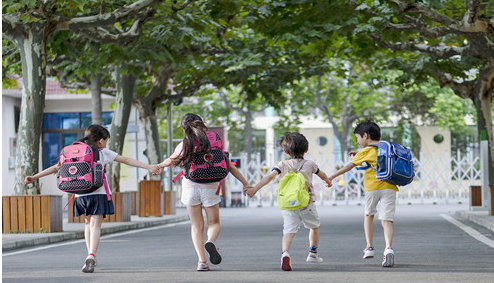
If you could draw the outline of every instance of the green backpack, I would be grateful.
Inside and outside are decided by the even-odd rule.
[[[277,199],[278,205],[281,210],[296,210],[304,207],[308,205],[310,197],[306,188],[305,183],[305,179],[302,173],[299,172],[306,160],[302,160],[299,164],[298,168],[287,173],[280,181],[278,187],[278,192]]]

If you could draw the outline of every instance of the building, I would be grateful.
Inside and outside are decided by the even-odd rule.
[[[91,124],[91,93],[75,93],[62,88],[57,80],[48,79],[46,83],[46,96],[41,139],[39,171],[49,167],[57,162],[61,148],[83,137],[84,129]],[[14,175],[17,133],[18,128],[21,102],[22,78],[17,78],[19,88],[3,89],[2,94],[2,150],[3,154],[2,163],[2,195],[14,195],[14,178],[4,178]],[[132,109],[123,155],[146,162],[147,158],[142,153],[146,147],[144,135],[137,124],[138,117],[136,109]],[[121,165],[121,191],[137,191],[138,182],[147,174],[147,170]],[[41,194],[65,195],[57,189],[55,177],[40,178]],[[108,95],[102,95],[103,125],[110,125],[113,117],[113,111],[109,108],[115,99]]]

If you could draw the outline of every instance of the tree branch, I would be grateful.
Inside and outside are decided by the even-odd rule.
[[[9,14],[3,14],[2,17],[2,38],[12,42],[14,41],[14,35],[19,32],[23,32],[23,25],[18,16],[16,16]]]
[[[91,16],[72,18],[67,18],[59,16],[53,18],[54,22],[57,22],[56,30],[70,30],[77,31],[83,29],[88,29],[97,27],[110,25],[121,20],[136,14],[147,7],[159,2],[159,0],[140,0],[134,3],[117,9],[109,13],[95,15]]]
[[[148,10],[135,20],[131,28],[126,32],[122,32],[114,34],[105,29],[101,27],[98,27],[94,29],[83,29],[77,30],[81,35],[89,39],[102,43],[119,43],[124,44],[128,43],[141,35],[141,28],[144,23],[151,17],[154,11]]]
[[[460,97],[465,99],[469,99],[473,100],[474,99],[473,95],[475,94],[474,86],[475,88],[475,81],[466,81],[461,83],[454,81],[451,75],[447,73],[440,72],[439,70],[435,70],[435,75],[439,83],[440,87],[447,87],[453,90],[454,93]]]
[[[435,27],[427,28],[419,23],[417,20],[416,23],[412,24],[413,23],[403,24],[395,24],[391,23],[387,25],[390,30],[397,31],[418,31],[422,36],[427,37],[437,37],[444,36],[450,34],[459,34],[458,30],[451,29],[447,27]]]
[[[436,22],[444,25],[450,31],[455,31],[455,33],[483,33],[494,34],[494,22],[479,21],[477,15],[480,8],[480,0],[466,0],[467,10],[461,22],[440,13],[431,8],[431,7],[421,3],[413,3],[407,0],[392,0],[392,2],[398,4],[400,12],[424,15]]]
[[[479,0],[466,0],[466,7],[467,11],[464,16],[463,19],[463,21],[467,23],[472,24],[477,20],[477,16],[479,9],[480,5]]]
[[[193,0],[192,1],[190,0],[185,1],[182,5],[177,4],[177,1],[175,0],[173,0],[171,5],[171,9],[175,12],[185,9]]]
[[[232,105],[230,103],[226,95],[223,91],[220,90],[219,93],[225,103],[226,107],[232,110],[237,111],[244,114],[245,116],[246,112],[243,109],[239,107],[235,107]]]
[[[458,21],[454,19],[437,12],[431,8],[431,7],[421,3],[413,3],[407,0],[392,0],[392,2],[398,4],[400,12],[407,13],[423,14],[433,20],[446,26],[459,25]]]
[[[83,29],[79,30],[81,36],[101,43],[118,43],[125,44],[140,36],[140,29],[134,29],[139,23],[139,21],[136,21],[133,26],[132,29],[124,33],[118,34],[112,34],[107,30],[103,28],[89,29]]]
[[[431,55],[438,58],[445,59],[458,55],[465,56],[475,56],[469,47],[463,47],[449,46],[442,43],[436,46],[429,46],[425,44],[418,44],[413,42],[409,43],[395,42],[384,41],[380,36],[376,34],[372,34],[371,37],[380,45],[386,48],[397,50],[417,51],[430,54]]]

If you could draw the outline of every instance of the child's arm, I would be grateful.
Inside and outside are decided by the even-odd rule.
[[[321,170],[319,170],[319,171],[316,175],[323,180],[324,183],[326,187],[330,187],[332,186],[332,182],[331,181],[325,173]]]
[[[162,162],[158,164],[161,168],[164,168],[173,165],[175,161],[175,160],[180,156],[174,153],[172,155]]]
[[[136,167],[142,168],[147,170],[153,174],[155,175],[163,173],[162,172],[162,168],[158,165],[153,165],[147,164],[137,160],[119,155],[115,158],[115,161],[131,166]]]
[[[58,163],[54,165],[32,176],[26,176],[24,180],[24,184],[26,185],[31,183],[40,178],[48,175],[57,173],[58,171],[59,165]]]
[[[279,174],[278,171],[274,170],[268,174],[263,177],[259,182],[258,184],[257,184],[252,188],[245,192],[249,197],[253,197],[257,192],[259,190],[271,181]]]
[[[236,167],[237,166],[233,165],[230,161],[229,165],[229,169],[233,176],[243,184],[243,191],[245,196],[245,192],[249,189],[253,187],[251,186],[250,186],[248,182],[241,173]]]
[[[329,176],[328,179],[331,181],[337,177],[349,171],[355,167],[356,165],[350,162],[351,163],[349,163],[340,169],[336,172]]]

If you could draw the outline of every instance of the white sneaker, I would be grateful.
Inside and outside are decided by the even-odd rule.
[[[364,254],[363,259],[372,258],[374,257],[374,249],[373,247],[369,247],[363,250]]]
[[[383,258],[382,266],[385,267],[390,267],[394,266],[394,250],[390,247],[386,249],[384,253]]]
[[[290,259],[290,255],[288,251],[286,251],[282,253],[281,260],[281,266],[282,270],[286,271],[290,271],[291,270]]]
[[[309,252],[308,256],[306,260],[307,262],[314,263],[319,263],[323,262],[323,259],[320,257],[319,257],[317,253],[315,253]]]
[[[94,272],[95,262],[95,257],[93,255],[89,255],[86,259],[84,265],[82,269],[82,272],[87,273],[92,273]]]

